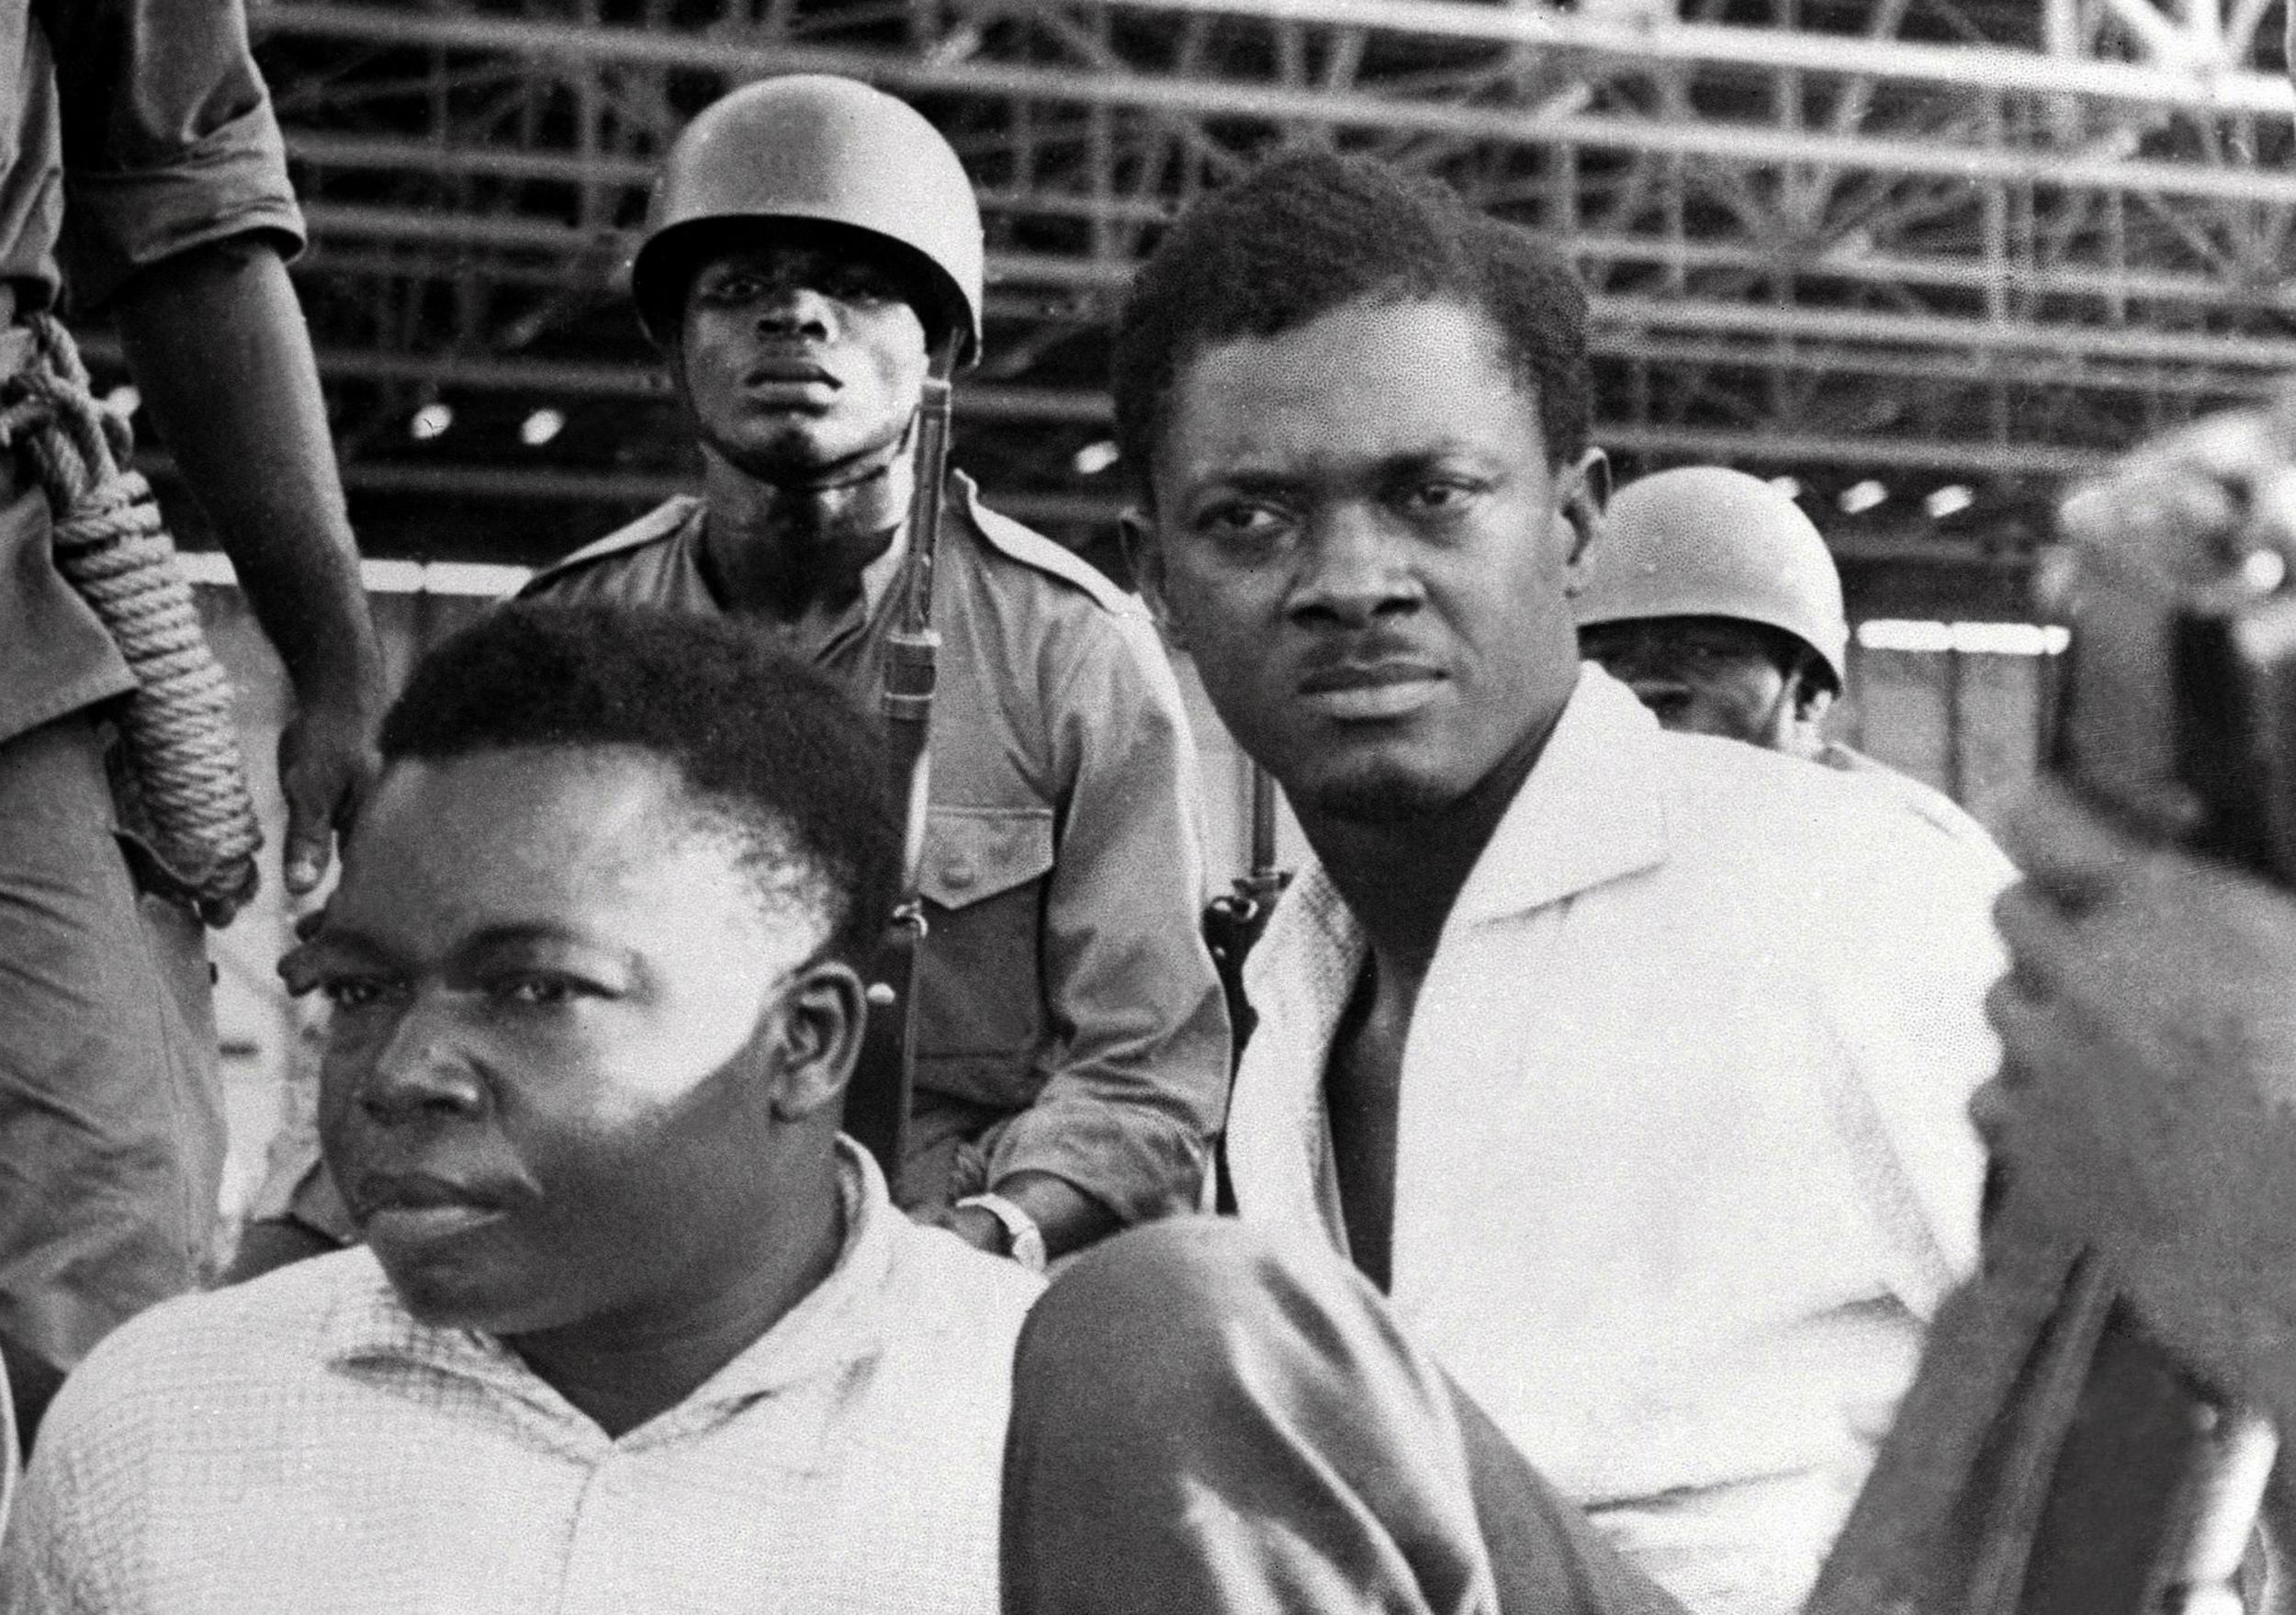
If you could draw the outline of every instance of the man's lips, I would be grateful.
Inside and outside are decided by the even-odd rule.
[[[745,385],[751,388],[827,388],[834,390],[841,388],[841,381],[829,371],[817,365],[793,361],[776,361],[754,367],[744,378]]]
[[[1403,717],[1418,710],[1435,697],[1447,675],[1424,661],[1406,658],[1381,658],[1377,660],[1339,661],[1313,668],[1300,681],[1299,691],[1308,703],[1328,717],[1344,721],[1371,720]]]
[[[500,1185],[467,1182],[422,1173],[364,1175],[355,1181],[348,1197],[356,1219],[370,1242],[397,1243],[425,1242],[472,1229],[506,1214],[521,1197]]]

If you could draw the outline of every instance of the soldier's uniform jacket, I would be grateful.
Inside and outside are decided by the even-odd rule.
[[[929,925],[916,1008],[917,1096],[904,1197],[914,1202],[974,1191],[1023,1169],[1048,1171],[1099,1199],[1128,1221],[1195,1205],[1225,1101],[1229,1037],[1218,982],[1197,928],[1201,882],[1192,754],[1176,683],[1142,607],[1063,547],[980,506],[972,483],[953,475],[935,567],[934,624],[942,639],[931,728],[932,777],[922,883]],[[699,559],[705,506],[682,497],[535,576],[523,593],[556,600],[608,600],[722,611]],[[809,651],[873,707],[906,558],[898,547],[866,573],[861,599]]]
[[[194,1283],[210,1248],[226,1142],[202,937],[190,917],[160,901],[141,902],[115,822],[97,722],[137,681],[97,615],[55,568],[51,513],[26,457],[0,454],[0,1152],[9,1180],[0,1198],[0,1337],[18,1364],[66,1369],[119,1321]],[[100,310],[136,273],[211,244],[254,239],[291,257],[304,240],[279,130],[250,49],[241,0],[0,0],[0,377],[12,377],[33,351],[18,315],[52,308],[67,283],[77,313]]]
[[[283,142],[249,48],[239,0],[0,0],[0,324],[55,303],[65,267],[78,310],[100,308],[135,271],[208,243],[257,234],[290,256],[302,246],[302,221],[288,182]],[[0,479],[0,742],[134,687],[135,681],[98,619],[51,565],[46,503],[6,465]],[[0,350],[0,374],[17,367],[13,350]]]

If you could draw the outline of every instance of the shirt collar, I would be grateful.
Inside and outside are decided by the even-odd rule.
[[[1625,685],[1588,662],[1527,779],[1519,790],[1458,897],[1446,930],[1541,908],[1663,862],[1667,852],[1660,749],[1664,738],[1655,719]]]
[[[1343,1250],[1346,1244],[1322,1101],[1324,1070],[1337,1025],[1369,950],[1367,937],[1328,873],[1311,856],[1290,883],[1245,967],[1246,996],[1262,1015],[1260,1029],[1247,1043],[1233,1088],[1229,1134],[1231,1165],[1251,1215],[1320,1222]],[[1663,735],[1629,690],[1590,664],[1585,667],[1530,775],[1518,790],[1453,907],[1438,953],[1461,928],[1532,910],[1662,862],[1665,856]]]
[[[870,1155],[848,1138],[839,1137],[837,1180],[844,1209],[845,1237],[837,1261],[820,1284],[760,1338],[678,1405],[624,1438],[632,1444],[666,1438],[750,1401],[839,1376],[845,1369],[877,1354],[894,1300],[889,1293],[896,1239],[906,1220],[892,1205],[882,1173]],[[374,1257],[365,1252],[369,1272],[335,1304],[322,1327],[321,1351],[329,1367],[411,1369],[468,1380],[565,1418],[581,1417],[499,1338],[478,1331],[426,1325],[409,1313]]]
[[[866,565],[861,576],[861,598],[858,607],[849,610],[842,621],[845,629],[875,620],[896,579],[902,575],[908,556],[907,524],[904,520],[883,553]],[[670,540],[674,548],[674,566],[682,577],[681,589],[699,600],[717,602],[701,564],[701,543],[708,508],[704,500],[688,499]]]
[[[1529,775],[1515,795],[1455,901],[1446,930],[1526,911],[1660,864],[1667,854],[1659,725],[1628,689],[1592,663],[1583,663],[1576,685]],[[1320,863],[1311,857],[1291,882],[1277,914],[1286,933],[1284,953],[1304,948],[1327,970],[1337,969],[1351,980],[1367,945],[1358,922]]]

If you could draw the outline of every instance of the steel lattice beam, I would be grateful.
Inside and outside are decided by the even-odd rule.
[[[1486,207],[1550,231],[1576,253],[1593,285],[1603,436],[1628,458],[1732,457],[1822,477],[1888,469],[2041,481],[2080,469],[2167,421],[2263,390],[2296,359],[2296,153],[2290,90],[2256,0],[1700,0],[1701,22],[1446,0],[272,0],[254,13],[317,242],[303,279],[359,487],[460,484],[501,499],[580,498],[602,484],[631,497],[678,475],[680,429],[620,305],[615,276],[659,149],[697,106],[739,79],[804,68],[850,73],[913,96],[949,131],[980,182],[994,249],[989,366],[967,389],[964,451],[1003,493],[1052,522],[1097,523],[1115,498],[1070,461],[1107,427],[1098,389],[1106,319],[1159,221],[1277,141],[1339,141],[1440,174]],[[505,442],[405,447],[407,408],[445,393],[487,421],[547,403],[580,405],[590,464],[548,464]]]

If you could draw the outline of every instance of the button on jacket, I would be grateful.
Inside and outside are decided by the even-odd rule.
[[[1926,1318],[1975,1259],[1982,1155],[1964,1107],[1998,1059],[1981,998],[2003,966],[1988,914],[2007,865],[1919,822],[1866,782],[1732,741],[1664,733],[1625,687],[1589,666],[1542,754],[1458,897],[1419,996],[1403,1056],[1393,1240],[1393,1302],[1405,1327],[1458,1379],[1522,1451],[1646,1571],[1701,1615],[1781,1615],[1799,1603],[1910,1377]],[[1228,1145],[1244,1217],[1323,1232],[1345,1248],[1322,1091],[1334,1030],[1367,953],[1363,935],[1324,872],[1311,865],[1293,883],[1246,971],[1259,1023],[1237,1077]]]
[[[923,875],[929,926],[917,1002],[917,1103],[912,1152],[977,1139],[953,1171],[922,1171],[924,1195],[973,1192],[1024,1169],[1049,1172],[1099,1200],[1128,1222],[1195,1206],[1225,1102],[1229,1055],[1224,1004],[1199,929],[1202,880],[1192,751],[1176,683],[1142,607],[1069,551],[979,505],[970,480],[955,476],[935,564],[935,626],[942,639],[932,721],[931,798]],[[704,507],[685,498],[543,572],[525,593],[554,600],[613,600],[722,611],[698,562]],[[814,659],[873,705],[897,597],[898,554],[872,566],[854,611],[814,649]]]
[[[856,1615],[995,1615],[1000,1467],[1015,1340],[1039,1281],[893,1212],[872,1163],[848,1145],[841,1173],[849,1222],[839,1263],[808,1297],[686,1400],[615,1440],[490,1337],[414,1321],[364,1248],[292,1266],[253,1283],[163,1304],[111,1336],[75,1374],[51,1411],[0,1555],[0,1606],[17,1615],[718,1615],[728,1610]]]

